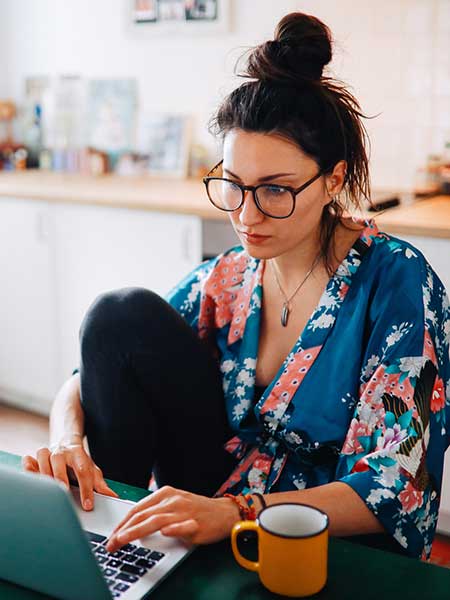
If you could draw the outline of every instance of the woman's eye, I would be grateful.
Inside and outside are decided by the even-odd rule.
[[[237,183],[230,180],[225,180],[225,184],[228,188],[230,191],[234,192],[236,191],[240,191],[239,185]]]
[[[284,194],[287,190],[283,187],[273,185],[275,186],[267,186],[265,189],[266,193],[275,196]]]

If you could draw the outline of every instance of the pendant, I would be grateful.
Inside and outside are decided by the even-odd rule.
[[[289,314],[289,306],[287,302],[286,301],[283,305],[281,313],[281,323],[283,327],[286,327],[288,322]]]

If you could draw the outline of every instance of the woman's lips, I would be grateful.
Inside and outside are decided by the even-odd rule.
[[[246,232],[240,231],[241,234],[248,243],[253,244],[261,244],[265,242],[266,240],[270,239],[271,236],[267,236],[255,234],[250,234]]]

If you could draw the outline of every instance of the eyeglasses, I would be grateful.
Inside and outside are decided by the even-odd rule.
[[[296,196],[320,177],[325,171],[321,170],[314,176],[297,188],[275,184],[262,184],[255,186],[246,186],[225,178],[210,176],[223,162],[223,159],[211,169],[207,176],[203,178],[209,200],[217,208],[224,211],[231,212],[238,210],[243,205],[246,191],[251,191],[257,208],[265,215],[272,218],[281,219],[290,217],[295,209]]]

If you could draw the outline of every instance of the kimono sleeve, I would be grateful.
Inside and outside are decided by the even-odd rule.
[[[198,332],[199,319],[203,297],[202,292],[205,281],[216,265],[219,258],[219,256],[203,263],[192,271],[165,296],[165,300],[181,315],[196,332]]]
[[[438,516],[444,455],[449,442],[448,434],[450,379],[449,355],[450,315],[448,299],[440,281],[422,256],[410,249],[409,259],[398,260],[374,296],[369,324],[368,342],[362,367],[359,397],[338,462],[336,479],[347,484],[360,496],[384,527],[409,556],[429,558]]]

